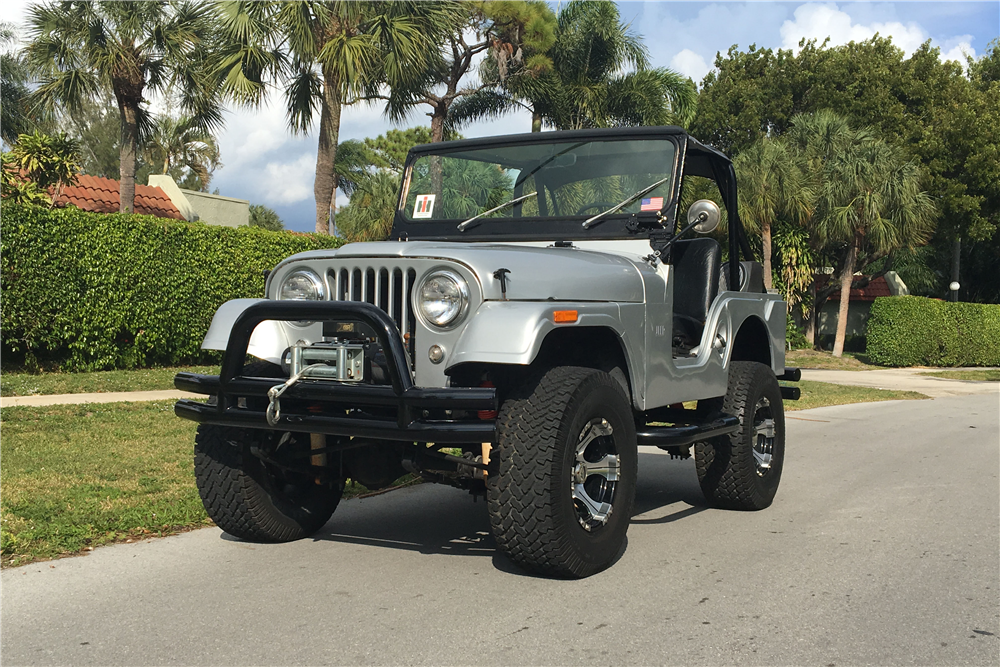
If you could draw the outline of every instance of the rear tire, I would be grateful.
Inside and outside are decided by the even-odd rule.
[[[343,493],[343,480],[327,481],[319,485],[311,475],[286,471],[266,463],[250,451],[252,447],[264,452],[273,452],[284,437],[281,447],[309,449],[309,434],[290,434],[274,431],[237,428],[203,424],[197,430],[195,446],[195,474],[197,486],[208,515],[222,530],[238,538],[259,542],[286,542],[308,536],[325,525],[336,508]],[[248,376],[284,378],[280,367],[261,361],[245,367],[243,373]]]
[[[732,434],[694,444],[696,469],[700,485],[707,500],[714,507],[739,510],[759,510],[770,506],[775,496],[782,474],[785,439],[785,429],[782,399],[778,382],[771,368],[758,362],[735,361],[730,365],[728,393],[721,402],[721,411],[740,418],[740,429]]]
[[[499,461],[498,473],[487,478],[489,514],[498,548],[520,567],[549,576],[585,577],[611,566],[624,547],[634,501],[637,470],[636,434],[630,403],[619,382],[605,372],[580,367],[556,367],[518,389],[503,404],[498,419],[498,442],[492,457]]]

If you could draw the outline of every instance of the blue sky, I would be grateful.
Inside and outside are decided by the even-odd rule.
[[[742,50],[752,44],[765,48],[794,48],[801,38],[831,39],[833,45],[870,38],[876,31],[910,53],[928,38],[941,50],[943,59],[959,59],[963,53],[981,55],[990,41],[1000,36],[1000,1],[980,2],[618,2],[622,16],[643,37],[655,66],[667,66],[700,82],[713,65],[717,52],[725,53],[734,43]],[[280,97],[275,96],[269,107],[256,111],[231,111],[219,138],[224,166],[216,172],[213,184],[222,194],[269,206],[278,212],[290,230],[311,231],[314,226],[315,210],[312,191],[316,154],[316,135],[293,137],[287,132]],[[384,119],[380,108],[357,105],[344,109],[340,140],[376,136],[393,126]],[[530,120],[524,113],[467,128],[462,133],[469,137],[530,131]],[[21,23],[27,1],[6,0],[0,10],[0,20]],[[419,109],[400,128],[429,123]]]

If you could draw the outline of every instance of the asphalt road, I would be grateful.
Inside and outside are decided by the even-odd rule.
[[[738,513],[705,509],[690,461],[673,461],[657,451],[641,453],[638,505],[624,555],[610,570],[583,581],[555,581],[525,576],[494,551],[483,501],[476,504],[460,491],[428,484],[344,504],[316,538],[285,545],[255,545],[231,540],[215,529],[98,550],[87,556],[5,570],[2,574],[2,665],[495,664],[997,665],[1000,661],[1000,394],[822,408],[790,414],[785,475],[774,506],[759,513]]]

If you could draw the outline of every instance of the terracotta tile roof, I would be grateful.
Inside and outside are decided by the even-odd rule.
[[[866,287],[859,289],[851,289],[849,299],[851,301],[873,301],[879,297],[892,296],[888,283],[882,275],[871,280]],[[829,281],[830,276],[826,274],[820,274],[816,276],[816,286],[818,289],[826,286]],[[839,301],[840,297],[839,289],[829,296],[828,300],[833,301]]]
[[[105,213],[114,213],[119,211],[120,202],[119,191],[120,181],[86,175],[80,175],[75,186],[65,187],[55,202],[56,206],[74,205],[82,210]],[[183,216],[164,191],[160,188],[136,183],[134,209],[136,213],[152,215],[163,218],[184,220]]]

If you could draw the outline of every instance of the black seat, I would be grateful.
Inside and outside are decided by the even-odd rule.
[[[686,351],[700,343],[709,310],[718,293],[721,258],[721,248],[718,242],[710,238],[698,238],[674,242],[671,255],[674,272],[673,315],[673,346]]]

